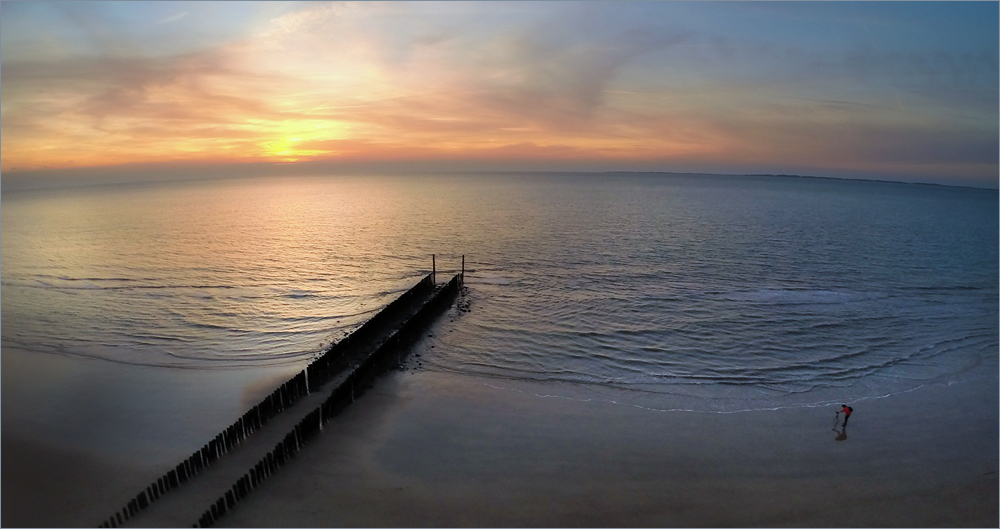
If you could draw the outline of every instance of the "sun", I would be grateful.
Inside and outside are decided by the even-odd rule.
[[[264,149],[263,156],[268,159],[286,162],[292,162],[299,161],[305,158],[313,157],[325,154],[329,154],[329,151],[314,149],[305,149],[299,148],[297,144],[301,143],[303,139],[299,137],[292,137],[290,138],[285,138],[274,141],[265,141],[262,145]]]
[[[341,122],[324,120],[289,120],[270,124],[270,127],[266,127],[258,144],[260,150],[259,154],[262,158],[273,161],[294,162],[326,155],[336,154],[334,150],[323,147],[326,143],[345,139],[350,137],[349,125]]]

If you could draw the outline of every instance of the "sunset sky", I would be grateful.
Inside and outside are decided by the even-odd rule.
[[[0,57],[2,93],[2,171],[6,173],[128,164],[135,169],[265,162],[358,170],[411,167],[423,170],[617,170],[725,173],[777,173],[932,182],[998,187],[998,101],[998,2],[777,2],[407,2],[311,3],[289,2],[28,2],[0,4]]]

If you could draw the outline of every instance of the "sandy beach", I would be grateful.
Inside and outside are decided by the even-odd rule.
[[[229,527],[425,526],[429,527],[618,526],[985,527],[998,524],[998,392],[995,378],[986,372],[951,384],[929,385],[907,393],[857,402],[844,440],[831,428],[833,408],[799,408],[731,413],[659,412],[593,398],[586,388],[464,376],[412,368],[383,375],[366,394],[337,417],[299,455],[218,522]],[[4,431],[3,526],[90,526],[102,520],[122,501],[170,465],[154,458],[114,459],[51,444],[21,441],[14,431]]]
[[[959,384],[926,387],[901,395],[859,402],[844,440],[831,427],[833,409],[811,408],[719,414],[651,411],[612,403],[544,397],[546,386],[412,370],[385,376],[371,391],[326,428],[325,433],[219,523],[231,527],[420,526],[583,526],[770,526],[847,527],[996,526],[998,519],[997,437],[997,386],[988,376]]]
[[[227,424],[292,374],[288,367],[229,370],[158,369],[76,357],[28,353],[14,348],[3,348],[2,502],[2,526],[7,527],[95,527],[123,504],[216,433],[221,424]]]

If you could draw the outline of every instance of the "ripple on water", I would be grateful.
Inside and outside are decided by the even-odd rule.
[[[438,277],[457,270],[466,254],[468,312],[455,313],[423,360],[425,368],[606,392],[605,397],[655,408],[730,410],[867,398],[951,377],[997,360],[997,229],[995,192],[803,179],[672,176],[649,177],[541,176],[531,177],[331,178],[237,181],[33,195],[31,200],[3,195],[3,343],[31,351],[93,357],[116,362],[198,369],[226,369],[258,365],[301,365],[358,326],[430,271],[430,254],[436,254]]]

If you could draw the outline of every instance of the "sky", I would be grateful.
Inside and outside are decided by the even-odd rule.
[[[997,187],[1000,150],[998,2],[317,2],[7,2],[0,3],[0,169],[5,176],[98,171],[121,165],[134,172],[227,167],[307,167],[312,170],[653,171],[741,174],[791,174]]]

